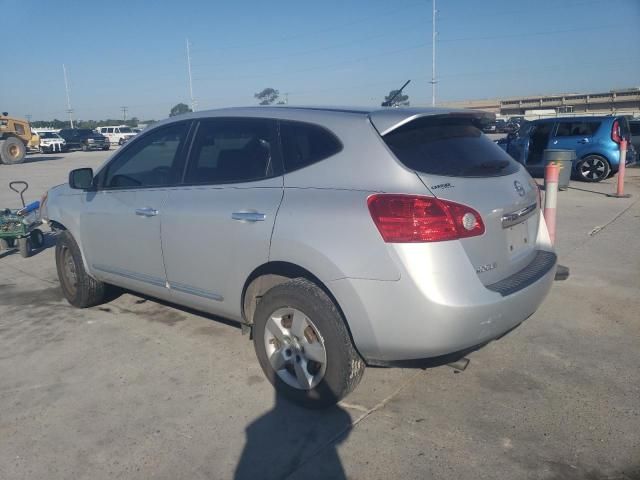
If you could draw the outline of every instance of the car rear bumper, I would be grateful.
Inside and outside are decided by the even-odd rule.
[[[434,255],[428,260],[433,262],[431,266],[405,269],[399,281],[384,281],[361,279],[342,279],[330,282],[328,286],[342,308],[348,322],[356,346],[365,359],[372,363],[436,357],[467,349],[496,339],[517,326],[535,312],[548,293],[555,276],[557,262],[556,255],[549,250],[539,250],[533,261],[519,272],[495,284],[486,286],[481,283],[471,264],[464,265],[466,257],[455,260]],[[404,245],[404,260],[414,255],[410,251],[416,247]]]

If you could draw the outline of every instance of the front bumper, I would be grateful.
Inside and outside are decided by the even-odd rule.
[[[521,271],[493,285],[483,286],[461,247],[457,253],[451,241],[426,247],[422,244],[407,244],[395,246],[404,267],[399,281],[387,281],[346,278],[328,282],[327,286],[343,310],[358,352],[370,363],[388,362],[438,357],[486,343],[501,336],[521,323],[534,313],[548,294],[555,277],[557,258],[550,248],[541,245],[535,259]]]

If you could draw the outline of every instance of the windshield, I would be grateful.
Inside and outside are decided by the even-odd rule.
[[[133,133],[132,129],[128,127],[119,127],[120,133]]]
[[[41,139],[59,139],[60,137],[57,133],[53,132],[42,132],[37,135],[39,135]]]

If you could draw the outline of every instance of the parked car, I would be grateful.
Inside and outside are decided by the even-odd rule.
[[[573,166],[573,174],[577,179],[588,182],[599,182],[615,174],[618,170],[620,159],[620,143],[623,138],[629,138],[629,123],[624,116],[594,116],[592,117],[577,117],[555,118],[536,120],[523,124],[516,135],[510,138],[506,149],[509,154],[533,173],[541,173],[544,168],[542,152],[546,149],[568,149],[576,151],[576,160]],[[627,152],[626,164],[635,164],[637,155],[634,148],[629,148]]]
[[[496,122],[495,121],[491,121],[482,125],[481,129],[483,133],[498,133],[497,128]]]
[[[495,129],[496,133],[506,133],[506,131],[507,121],[503,119],[496,119],[495,124]]]
[[[110,146],[109,140],[104,136],[90,129],[72,128],[59,130],[59,135],[64,139],[69,150],[76,149],[82,149],[83,151],[96,150],[109,150]]]
[[[332,405],[350,392],[359,382],[366,364],[378,365],[468,351],[505,334],[532,315],[547,295],[555,275],[556,257],[541,215],[538,188],[525,169],[480,132],[485,113],[466,110],[258,107],[195,112],[159,122],[129,142],[96,172],[86,167],[70,172],[69,183],[51,189],[42,205],[42,217],[59,233],[55,257],[62,291],[71,305],[82,308],[106,302],[110,284],[237,321],[251,329],[258,362],[273,385],[296,402],[313,407]]]
[[[58,134],[54,132],[47,131],[39,133],[40,139],[40,144],[39,149],[40,153],[44,153],[65,152],[68,150],[65,140]]]
[[[98,127],[97,132],[107,137],[111,144],[116,144],[120,145],[124,144],[127,140],[135,136],[137,134],[130,127],[124,126],[106,126],[104,127]]]
[[[634,119],[629,121],[630,131],[631,136],[630,140],[636,152],[640,152],[640,119]]]

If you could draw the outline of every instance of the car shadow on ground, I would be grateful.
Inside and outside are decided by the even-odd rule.
[[[311,410],[300,407],[290,402],[281,395],[276,394],[274,408],[250,423],[246,428],[246,442],[234,474],[234,480],[257,479],[275,479],[288,478],[307,463],[313,461],[314,478],[322,478],[339,480],[347,478],[337,451],[338,445],[345,440],[350,432],[352,424],[350,415],[338,405],[322,410]]]
[[[33,154],[31,155],[27,155],[22,163],[29,163],[42,162],[60,160],[65,157],[48,154]]]

